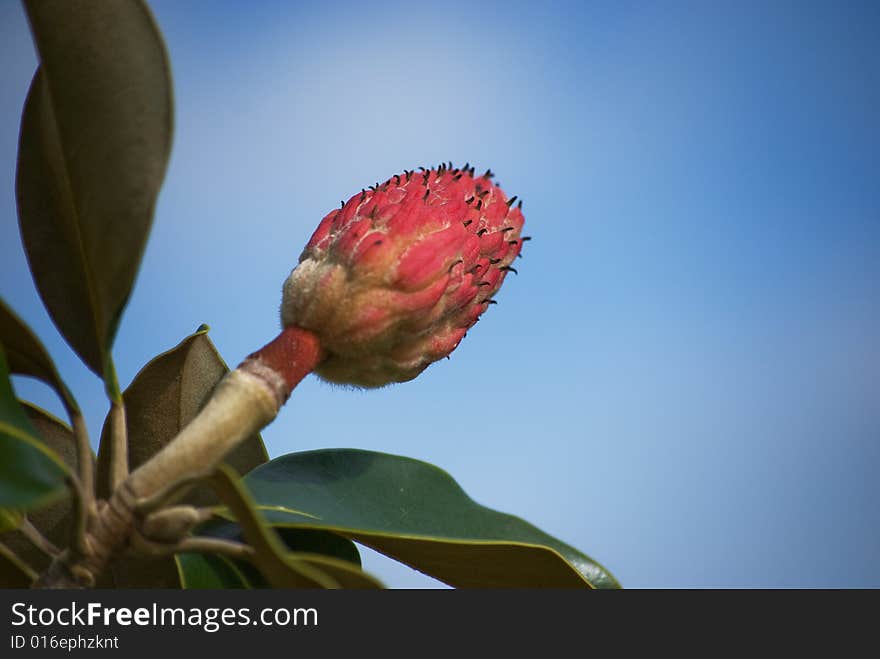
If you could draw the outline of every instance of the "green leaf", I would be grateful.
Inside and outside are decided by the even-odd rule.
[[[176,554],[177,563],[181,583],[185,589],[247,589],[251,587],[249,582],[236,563],[223,556],[215,554],[187,553]]]
[[[44,382],[55,389],[69,411],[77,411],[78,407],[71,393],[61,379],[54,364],[44,347],[26,324],[0,298],[0,343],[6,351],[10,370],[12,374],[32,376]]]
[[[45,410],[27,402],[20,401],[22,408],[44,444],[60,458],[71,471],[75,471],[77,459],[74,433],[68,425]],[[61,497],[45,506],[28,511],[28,520],[48,539],[58,547],[66,547],[70,540],[72,517],[72,504],[69,490],[65,490]],[[29,565],[41,570],[47,569],[50,559],[39,550],[21,533],[13,532],[2,537],[3,542],[23,560]]]
[[[21,524],[23,517],[22,513],[17,510],[0,508],[0,534],[17,529]]]
[[[350,540],[340,535],[322,530],[284,527],[274,529],[283,542],[289,552],[320,554],[346,561],[356,566],[361,567],[361,557],[356,545]],[[193,535],[211,537],[242,542],[245,538],[238,523],[216,517],[198,526]]]
[[[330,449],[290,454],[272,460],[247,475],[243,481],[259,505],[263,517],[273,526],[325,529],[339,533],[456,587],[575,587],[616,588],[620,585],[605,568],[575,549],[522,520],[475,503],[447,473],[430,464],[404,457],[353,449]]]
[[[339,587],[345,589],[381,589],[385,586],[371,575],[347,561],[342,560],[319,554],[299,553],[290,553],[286,555],[288,561],[296,561],[304,563],[330,576],[337,582]]]
[[[221,465],[211,480],[212,485],[223,503],[227,506],[238,523],[247,542],[253,550],[252,562],[257,566],[263,576],[273,588],[342,588],[341,583],[327,572],[295,554],[290,555],[276,533],[267,526],[255,509],[252,501],[243,488],[239,480],[229,467]]]
[[[0,507],[25,510],[47,504],[64,494],[68,471],[59,457],[46,447],[16,399],[11,385],[9,371],[4,351],[0,347]]]
[[[286,558],[303,561],[331,575],[342,588],[382,588],[381,583],[361,570],[360,555],[353,542],[336,534],[314,529],[275,528],[288,551]],[[232,587],[264,588],[270,585],[259,571],[249,563],[211,554],[182,554],[177,558],[183,584],[188,588]],[[199,527],[196,535],[242,541],[243,537],[238,524],[220,519],[214,519]],[[229,567],[234,568],[234,573],[230,573]]]
[[[208,327],[204,325],[172,349],[156,357],[143,367],[123,394],[127,421],[129,463],[132,470],[144,463],[173,439],[192,420],[207,401],[216,385],[229,370],[208,336]],[[226,462],[242,475],[269,459],[259,434],[241,444],[226,457]],[[107,497],[111,446],[109,439],[109,422],[105,422],[100,444],[97,472],[97,487],[99,496]],[[191,491],[183,501],[196,505],[214,505],[217,499],[208,487],[202,486]]]
[[[20,405],[45,445],[57,455],[71,472],[76,472],[78,460],[75,434],[69,425],[65,422],[46,410],[27,401],[19,400]],[[94,461],[96,456],[92,453],[90,457]]]
[[[143,1],[93,2],[89,0],[25,0],[25,5],[40,61],[25,103],[20,133],[16,186],[20,228],[29,264],[40,295],[58,329],[85,363],[106,380],[108,391],[114,396],[115,380],[109,354],[124,307],[131,292],[151,226],[154,208],[169,157],[172,134],[172,89],[167,54],[155,21]]]

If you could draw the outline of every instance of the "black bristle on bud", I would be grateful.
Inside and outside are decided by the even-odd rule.
[[[515,195],[506,202],[508,207],[512,206],[515,201],[517,200],[517,196]]]
[[[509,272],[513,272],[515,275],[519,272],[514,268],[510,266],[503,266],[500,268],[498,268],[502,271]]]
[[[493,258],[495,259],[490,259],[490,264],[492,264],[494,265],[498,263],[503,259],[500,258]]]
[[[362,189],[362,192],[360,200],[362,203],[365,199],[366,195],[366,191],[363,187]]]
[[[488,232],[488,228],[484,228],[477,231],[476,234],[479,237],[483,235]]]
[[[472,204],[475,198],[472,196],[465,200],[465,201],[467,205]]]
[[[467,227],[468,226],[474,221],[472,220],[467,220],[463,222],[463,226]]]
[[[492,169],[487,169],[484,175],[483,176],[487,178],[491,178],[495,176],[495,174],[490,170]]]
[[[427,200],[430,193],[430,189],[428,187],[423,197],[424,202],[425,201]]]
[[[520,239],[524,242],[532,240],[532,237],[530,236],[524,236]]]
[[[517,204],[517,208],[521,210],[522,209],[523,201],[521,200],[519,200]]]
[[[481,199],[479,200],[478,201],[476,207],[477,210],[481,210],[482,206],[482,199]]]

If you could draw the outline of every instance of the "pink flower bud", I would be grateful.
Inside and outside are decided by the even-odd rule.
[[[283,326],[308,330],[317,337],[326,356],[314,371],[328,381],[372,388],[412,379],[433,362],[449,355],[489,306],[522,247],[521,231],[524,220],[521,208],[491,181],[492,172],[475,178],[473,168],[454,169],[449,165],[421,172],[405,172],[355,195],[321,221],[284,286],[281,313]]]

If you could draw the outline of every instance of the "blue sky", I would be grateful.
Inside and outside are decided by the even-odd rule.
[[[449,159],[493,168],[507,193],[521,196],[531,244],[484,319],[453,354],[411,383],[368,392],[341,389],[308,377],[264,435],[270,454],[345,445],[408,455],[439,464],[481,503],[519,515],[602,561],[629,587],[880,587],[880,126],[880,7],[872,2],[395,3],[174,2],[151,2],[171,55],[176,97],[176,131],[172,159],[141,272],[114,349],[121,381],[126,384],[145,362],[206,322],[220,351],[231,364],[275,336],[281,285],[321,216],[359,189],[405,169]],[[100,384],[65,346],[37,298],[17,236],[13,187],[19,114],[36,61],[21,9],[12,2],[0,4],[0,294],[38,331],[88,414],[96,438],[106,409]],[[366,565],[392,586],[425,587],[435,582],[366,551]],[[58,410],[44,386],[20,379],[18,392]]]

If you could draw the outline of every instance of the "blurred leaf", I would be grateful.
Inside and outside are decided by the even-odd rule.
[[[44,303],[63,336],[88,366],[103,377],[112,396],[116,386],[109,355],[118,324],[136,276],[152,222],[153,211],[169,157],[172,133],[172,91],[168,60],[158,28],[145,4],[139,0],[96,2],[88,0],[24,0],[40,61],[25,103],[20,133],[16,186],[20,228],[31,271]]]
[[[344,535],[454,586],[459,587],[578,587],[615,588],[620,586],[609,572],[584,554],[518,518],[486,508],[474,502],[447,473],[430,464],[403,457],[352,449],[330,449],[284,455],[257,468],[243,479],[265,518],[272,526],[326,529]]]
[[[144,463],[174,438],[195,416],[207,401],[216,385],[229,370],[208,336],[208,326],[202,325],[194,334],[186,338],[176,347],[156,357],[141,369],[123,395],[127,416],[129,464],[132,470]],[[226,457],[226,462],[242,474],[267,461],[268,455],[259,434],[241,444]],[[109,419],[104,426],[100,443],[97,474],[98,496],[107,497],[110,459]],[[203,486],[194,489],[183,499],[194,505],[211,505],[216,503],[216,498],[208,487]]]
[[[223,504],[228,507],[240,527],[247,542],[254,550],[252,561],[273,588],[339,588],[340,584],[335,578],[305,561],[292,557],[288,557],[286,548],[276,533],[266,525],[254,508],[253,503],[242,487],[236,474],[227,466],[221,464],[211,481],[213,486]]]
[[[78,407],[72,395],[61,379],[53,362],[41,343],[26,324],[0,298],[0,343],[5,349],[9,363],[9,367],[12,374],[32,376],[44,382],[55,389],[69,411],[76,411]]]
[[[25,510],[48,504],[65,493],[65,481],[68,472],[61,459],[46,447],[15,397],[10,380],[9,371],[4,351],[0,347],[0,507]]]
[[[36,573],[22,561],[8,548],[4,544],[0,543],[0,588],[28,588],[36,577]]]
[[[55,452],[72,471],[76,470],[77,458],[74,434],[68,425],[43,409],[24,401],[20,401],[22,408],[45,445]],[[58,547],[68,546],[71,532],[71,499],[69,491],[65,489],[62,496],[48,505],[29,511],[27,515],[30,522],[48,539]],[[2,541],[29,565],[39,570],[47,569],[50,559],[18,531],[3,536]]]
[[[22,513],[20,511],[12,509],[4,509],[0,508],[0,534],[17,529],[21,524],[23,517]]]
[[[226,557],[214,554],[182,553],[176,555],[180,578],[183,587],[187,589],[250,589],[250,584],[237,565]]]

